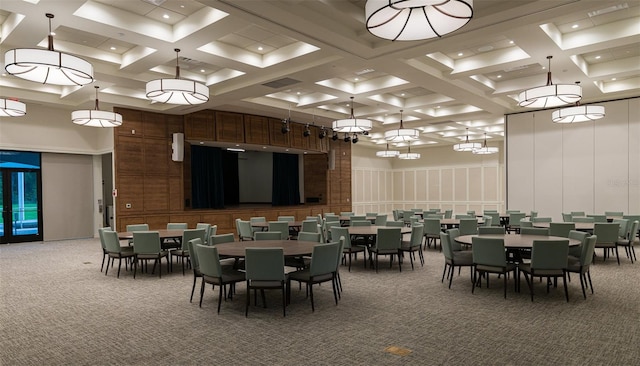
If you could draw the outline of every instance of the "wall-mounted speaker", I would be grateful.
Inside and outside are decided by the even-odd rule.
[[[328,166],[329,170],[335,170],[335,150],[329,150],[328,159]]]
[[[178,162],[182,162],[184,157],[184,134],[182,133],[173,133],[172,138],[172,160]]]

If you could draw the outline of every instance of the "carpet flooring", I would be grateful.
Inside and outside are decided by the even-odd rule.
[[[217,314],[217,291],[207,287],[202,308],[197,307],[197,290],[193,304],[188,301],[193,277],[190,272],[183,276],[177,265],[170,274],[164,264],[162,279],[149,273],[134,275],[125,270],[117,280],[115,267],[107,276],[100,269],[102,254],[98,239],[0,245],[0,365],[187,365],[210,364],[237,365],[640,365],[640,264],[633,264],[622,255],[620,267],[613,258],[603,262],[601,255],[591,270],[595,292],[583,300],[577,275],[569,285],[570,302],[565,301],[561,285],[547,293],[543,283],[535,282],[536,298],[531,302],[527,286],[522,278],[522,293],[514,293],[512,278],[504,300],[502,282],[493,277],[489,287],[478,288],[472,295],[468,269],[455,276],[451,290],[441,282],[443,256],[438,250],[428,249],[425,253],[426,265],[412,270],[407,259],[400,274],[396,262],[390,269],[388,260],[382,259],[379,273],[363,268],[361,256],[350,272],[340,267],[344,291],[338,306],[334,304],[331,287],[326,284],[315,288],[316,311],[312,312],[304,290],[292,289],[292,301],[283,318],[279,291],[267,292],[267,308],[251,305],[248,318],[244,316],[245,286],[241,283],[233,300],[223,301],[221,312]]]

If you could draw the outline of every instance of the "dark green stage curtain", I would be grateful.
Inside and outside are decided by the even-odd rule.
[[[209,208],[224,208],[224,191],[222,161],[222,151],[220,148],[201,146],[191,146],[191,166],[192,188],[192,207],[196,209]]]
[[[277,206],[296,205],[300,204],[299,176],[298,159],[298,155],[293,154],[273,153],[272,205]]]
[[[238,205],[240,200],[239,197],[239,180],[238,153],[226,151],[222,151],[222,169],[223,175],[224,197],[224,201],[225,205]]]

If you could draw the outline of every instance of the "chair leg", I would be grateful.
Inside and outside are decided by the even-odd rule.
[[[567,284],[566,277],[566,272],[563,272],[563,284],[566,300],[568,303],[569,301],[569,297]]]
[[[218,303],[217,313],[219,314],[221,306],[221,303],[223,295],[223,287],[222,282],[219,286],[219,290]]]
[[[592,295],[594,292],[594,291],[590,275],[590,271],[587,271],[587,276],[589,283],[589,285],[591,289]]]
[[[201,286],[200,293],[199,307],[201,307],[203,298],[204,291],[205,287],[205,282],[203,278]]]
[[[119,263],[118,267],[117,278],[119,278],[120,272],[121,271],[122,257],[119,257]]]
[[[448,265],[445,261],[445,264],[443,270],[441,281],[441,283],[443,283],[445,275],[445,271],[446,272],[448,268]]]
[[[449,290],[451,288],[452,282],[454,271],[454,266],[450,266],[449,284],[448,286]]]
[[[108,257],[107,260],[107,265],[105,271],[105,277],[108,274],[109,264],[110,261],[112,260],[111,257]]]
[[[245,313],[245,317],[248,317],[248,311],[250,302],[251,292],[250,286],[250,282],[248,279],[246,282],[246,286],[247,290],[246,295]]]
[[[620,261],[619,256],[618,248],[616,245],[615,250],[615,252],[617,260],[618,265],[620,265]]]
[[[586,300],[585,282],[586,281],[585,276],[585,275],[581,273],[580,275],[580,279],[581,289],[583,294],[583,298]]]
[[[194,277],[192,289],[191,293],[190,302],[191,303],[193,298],[194,292],[195,290],[197,277],[196,277],[194,273]]]
[[[101,272],[102,272],[104,267],[105,259],[107,256],[107,252],[106,254],[103,250],[103,255],[101,267]]]
[[[314,304],[313,287],[311,283],[306,284],[308,285],[311,302],[312,312],[316,311],[315,310]]]
[[[283,313],[283,317],[286,317],[286,311],[287,297],[286,292],[285,283],[283,280],[281,283],[282,299]]]

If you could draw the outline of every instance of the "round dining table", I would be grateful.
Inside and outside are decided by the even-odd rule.
[[[260,240],[254,241],[248,240],[246,241],[242,241],[219,244],[215,246],[218,250],[218,255],[239,258],[244,258],[246,248],[282,248],[285,257],[293,257],[308,256],[312,254],[314,246],[318,245],[321,243],[311,241],[289,240]]]
[[[255,228],[260,228],[264,230],[268,229],[269,225],[269,221],[262,221],[260,222],[253,222],[252,221],[251,226]],[[290,229],[292,228],[296,229],[297,228],[298,229],[302,227],[302,221],[288,221],[288,225]]]
[[[158,232],[161,240],[166,239],[175,239],[182,238],[184,230],[182,229],[173,229],[169,230],[163,229],[158,230],[149,230],[153,232]],[[133,239],[133,232],[124,231],[126,232],[118,232],[118,236],[119,240],[128,240]]]
[[[593,232],[594,228],[594,222],[575,222],[575,230],[589,232]],[[550,228],[550,223],[548,222],[534,222],[532,225],[537,228]]]
[[[492,238],[496,238],[503,239],[504,241],[505,248],[516,249],[532,249],[534,241],[549,240],[569,240],[569,246],[576,246],[581,244],[580,240],[563,237],[554,236],[538,235],[503,234],[484,234],[482,235],[465,235],[454,238],[456,242],[467,245],[472,245],[473,237]]]
[[[348,231],[350,235],[363,236],[377,236],[377,228],[392,228],[389,226],[382,226],[373,225],[369,226],[349,226]],[[402,234],[411,233],[411,227],[404,226],[400,228]]]
[[[460,223],[460,219],[452,218],[446,218],[444,219],[440,219],[440,224],[448,229],[454,227],[458,227]],[[483,224],[484,222],[483,218],[479,217],[480,218],[476,218],[478,224]],[[425,221],[420,221],[423,222]]]

